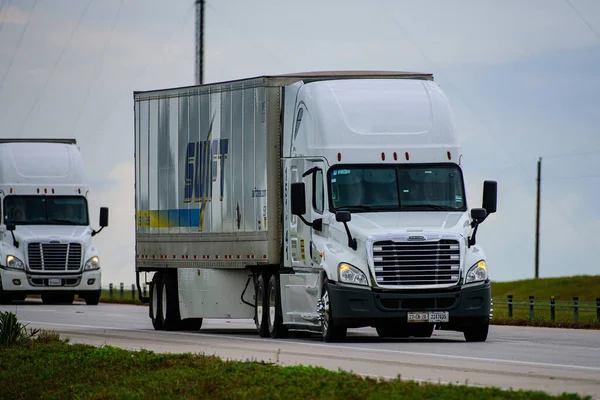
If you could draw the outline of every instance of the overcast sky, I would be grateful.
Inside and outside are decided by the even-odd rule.
[[[483,179],[498,180],[499,201],[498,212],[480,227],[477,238],[486,251],[492,279],[502,281],[528,278],[534,275],[534,249],[537,158],[542,157],[542,187],[540,272],[541,277],[599,273],[600,246],[596,243],[600,221],[600,62],[600,0],[454,0],[370,0],[307,0],[300,2],[277,0],[207,0],[205,38],[205,83],[269,74],[319,70],[360,69],[431,71],[453,105],[464,152],[464,169],[470,207],[480,204]],[[75,137],[80,145],[90,186],[90,213],[96,226],[99,206],[110,206],[110,226],[94,238],[100,251],[103,268],[103,283],[134,283],[133,116],[133,91],[194,84],[195,19],[194,1],[118,0],[0,0],[0,124],[2,137]]]

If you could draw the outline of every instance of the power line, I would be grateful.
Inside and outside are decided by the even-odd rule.
[[[589,29],[596,37],[599,41],[600,39],[600,35],[591,25],[582,15],[573,5],[570,1],[571,0],[565,0],[565,1],[570,7],[578,16],[581,20]]]
[[[0,7],[0,12],[4,7],[6,4],[6,11],[4,14],[0,23],[0,31],[1,31],[5,21],[11,5],[11,0],[7,0],[9,1],[3,1],[1,6]]]
[[[585,156],[596,155],[600,155],[600,150],[597,150],[593,151],[579,152],[565,153],[550,155],[545,155],[544,158],[559,158],[568,157]]]
[[[65,52],[71,42],[74,33],[78,28],[89,8],[92,1],[93,0],[89,0],[85,8],[79,18],[75,26],[70,33],[70,34],[66,43],[63,47],[59,56],[55,62],[52,69],[45,82],[42,89],[39,93],[31,107],[30,107],[26,116],[19,130],[19,135],[20,135],[33,111],[37,105],[42,96],[45,92],[48,84]]]
[[[88,100],[91,89],[91,87],[102,61],[109,43],[111,42],[113,33],[120,15],[124,1],[125,0],[121,0],[113,21],[107,40],[104,43],[104,45],[101,51],[101,54],[95,66],[91,77],[88,81],[89,83],[87,87],[85,96],[81,106],[79,109],[73,128],[72,135],[74,135]]]
[[[184,19],[188,16],[189,12],[195,7],[195,3],[190,4],[176,24],[179,28],[174,30],[170,37],[161,43],[164,51],[164,47],[170,42],[178,35],[179,35],[184,27],[182,23]],[[154,57],[147,62],[137,75],[137,78],[134,83],[138,81],[147,74],[147,69],[154,59]],[[113,113],[116,108],[114,106],[103,120],[97,125],[94,131],[94,135],[98,131],[103,124],[111,117]],[[117,106],[121,104],[124,100],[123,98],[118,102]],[[152,56],[156,56],[155,52]]]
[[[32,15],[38,3],[38,0],[35,0],[33,5],[29,13],[24,27],[18,40],[17,45],[14,50],[10,58],[9,65],[4,74],[0,83],[0,93],[1,93],[7,76],[11,69],[17,52],[20,47],[23,38],[27,30]]]

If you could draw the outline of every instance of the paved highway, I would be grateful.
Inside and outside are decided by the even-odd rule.
[[[100,304],[96,307],[82,304],[47,306],[33,300],[16,305],[0,306],[0,311],[11,311],[16,313],[20,321],[35,327],[55,330],[75,343],[98,345],[107,344],[129,349],[146,349],[158,352],[185,352],[213,354],[226,359],[257,360],[276,362],[281,365],[315,365],[335,370],[339,368],[362,375],[386,378],[400,376],[404,379],[424,381],[490,386],[504,388],[541,390],[554,394],[573,392],[600,399],[600,331],[554,329],[519,327],[492,327],[487,341],[483,343],[466,343],[461,333],[436,331],[431,339],[380,339],[373,328],[351,329],[345,343],[325,344],[318,336],[275,340],[259,338],[254,331],[252,320],[205,320],[200,332],[159,332],[153,330],[146,306]]]

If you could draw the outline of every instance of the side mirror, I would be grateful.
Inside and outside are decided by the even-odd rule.
[[[341,223],[350,222],[351,220],[351,213],[348,211],[336,211],[336,215],[335,213],[337,223],[338,222],[343,222]]]
[[[6,229],[11,232],[14,247],[19,248],[19,244],[17,240],[16,239],[14,232],[16,229],[16,224],[8,223],[10,224],[6,224]]]
[[[100,210],[100,214],[99,223],[101,227],[107,227],[109,223],[109,209],[106,207],[101,207]]]
[[[497,181],[484,181],[482,206],[486,211],[488,215],[497,212]]]
[[[303,182],[291,183],[291,211],[293,215],[301,216],[306,213],[306,204],[305,185]]]
[[[471,210],[471,216],[474,225],[477,225],[484,221],[487,216],[487,211],[483,208],[474,208],[472,209]]]
[[[348,237],[348,246],[354,250],[356,251],[357,249],[357,242],[355,238],[353,238],[347,224],[351,219],[351,213],[348,211],[336,211],[335,215],[336,217],[336,221],[339,222],[343,223]]]
[[[16,230],[16,225],[14,224],[6,224],[6,229],[11,232]]]

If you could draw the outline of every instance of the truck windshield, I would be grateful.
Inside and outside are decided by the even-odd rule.
[[[466,211],[466,203],[461,169],[454,164],[414,165],[399,166],[348,166],[332,168],[329,172],[330,206],[332,210],[345,210],[353,212],[380,211]]]
[[[88,225],[87,200],[81,196],[21,196],[11,195],[4,198],[4,220],[5,224],[37,225]]]

